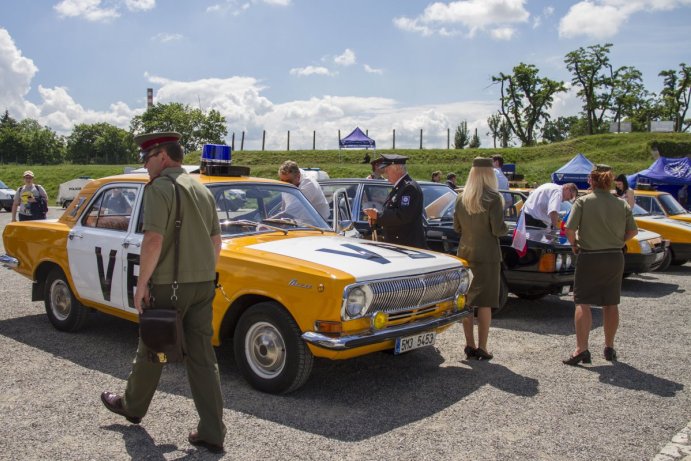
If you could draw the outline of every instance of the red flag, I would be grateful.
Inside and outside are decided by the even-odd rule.
[[[515,228],[514,230],[512,244],[511,246],[516,249],[520,257],[523,257],[527,252],[527,235],[525,225],[525,219],[524,214],[525,213],[521,212]]]

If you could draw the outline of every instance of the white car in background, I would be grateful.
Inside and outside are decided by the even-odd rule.
[[[4,208],[7,212],[11,211],[14,198],[15,194],[15,190],[8,187],[4,182],[0,181],[0,207]]]

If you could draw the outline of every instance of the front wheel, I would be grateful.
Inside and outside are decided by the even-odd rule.
[[[47,315],[50,321],[55,328],[61,331],[67,331],[72,332],[77,331],[83,327],[87,319],[88,311],[75,297],[71,290],[64,274],[60,269],[56,268],[51,271],[46,280],[44,287],[44,302]]]
[[[673,256],[671,250],[667,250],[663,259],[661,263],[658,267],[653,270],[656,271],[664,271],[668,269],[670,265],[673,261]]]
[[[236,362],[245,379],[255,388],[261,391],[274,394],[290,393],[304,384],[310,375],[313,363],[313,355],[301,337],[301,332],[294,320],[282,307],[273,302],[261,302],[250,308],[242,315],[235,330],[234,339],[234,350]]]

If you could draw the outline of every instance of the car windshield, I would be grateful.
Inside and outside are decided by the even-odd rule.
[[[426,215],[428,220],[441,219],[453,219],[455,204],[457,193],[444,184],[434,185],[436,184],[422,184],[421,188],[423,192],[423,203]]]
[[[213,184],[208,186],[216,200],[217,210],[222,230],[222,236],[227,237],[257,233],[281,231],[286,232],[297,229],[314,229],[322,231],[330,230],[327,224],[297,188],[287,185],[263,183],[228,183],[226,184]]]
[[[10,188],[2,181],[0,181],[0,188],[3,189]]]
[[[687,212],[679,202],[670,194],[662,194],[658,196],[660,202],[662,206],[665,210],[666,214],[671,215],[685,214]]]
[[[634,204],[634,206],[632,209],[632,214],[635,216],[650,216],[650,213],[649,213],[643,208],[637,204]]]

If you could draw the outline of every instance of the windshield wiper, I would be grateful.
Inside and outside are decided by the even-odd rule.
[[[325,230],[319,227],[304,223],[298,223],[295,219],[287,218],[267,218],[262,220],[262,223],[264,223],[287,224],[291,225],[295,227],[304,227],[320,231],[323,235]]]
[[[268,225],[263,224],[265,220],[260,223],[254,221],[248,220],[227,220],[221,222],[221,225],[232,225],[244,227],[257,227],[263,225],[268,228],[273,230],[283,232],[286,236],[288,231],[279,227]]]

